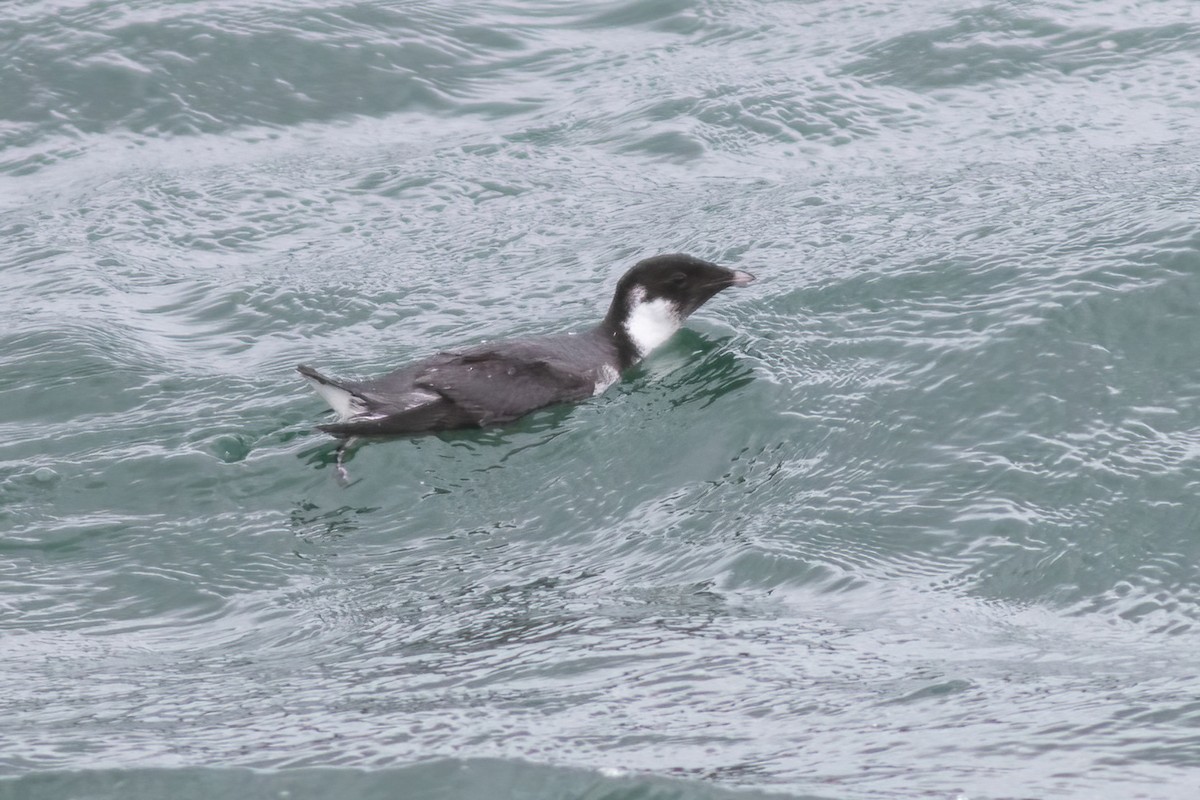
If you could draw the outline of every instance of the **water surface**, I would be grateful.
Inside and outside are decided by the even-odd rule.
[[[394,797],[745,797],[1192,798],[1199,782],[1200,340],[1200,13],[1190,1],[942,2],[323,3],[24,0],[6,5],[0,50],[0,416],[0,797]],[[681,250],[758,274],[757,284],[716,298],[668,345],[604,396],[572,409],[548,409],[507,428],[369,445],[354,454],[350,487],[337,485],[320,403],[290,371],[297,361],[364,376],[449,345],[592,325],[622,271],[641,256]]]

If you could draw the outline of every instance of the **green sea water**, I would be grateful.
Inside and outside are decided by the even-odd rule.
[[[0,798],[751,798],[1195,798],[1200,787],[1200,9],[1192,0],[510,3],[12,0],[0,6],[0,645]],[[598,399],[536,413],[508,427],[368,444],[352,454],[349,486],[334,480],[334,442],[313,429],[327,413],[291,368],[302,361],[343,376],[370,376],[448,346],[594,325],[621,273],[639,257],[680,250],[758,275],[755,285],[717,296],[669,343]]]

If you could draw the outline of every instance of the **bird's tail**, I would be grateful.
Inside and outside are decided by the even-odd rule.
[[[326,401],[336,414],[340,422],[365,413],[368,401],[350,383],[338,381],[322,374],[307,365],[299,365],[295,368],[309,383],[316,392]]]

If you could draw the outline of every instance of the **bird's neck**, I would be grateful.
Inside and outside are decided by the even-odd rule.
[[[677,309],[667,299],[646,300],[640,287],[634,289],[628,297],[615,299],[601,326],[617,346],[622,369],[631,366],[647,356],[668,339],[681,327],[682,321]]]
[[[641,300],[633,304],[623,324],[624,329],[642,359],[670,338],[681,326],[682,322],[673,304],[663,298],[650,301]]]

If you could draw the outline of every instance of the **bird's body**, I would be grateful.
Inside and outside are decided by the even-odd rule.
[[[724,288],[749,284],[753,277],[687,255],[658,256],[638,263],[620,281],[607,315],[597,327],[578,333],[510,340],[442,352],[374,379],[358,381],[335,380],[303,365],[296,368],[333,409],[338,419],[320,429],[339,437],[409,434],[508,423],[534,410],[557,403],[577,402],[602,392],[618,380],[623,371],[639,361],[674,333],[690,313]]]
[[[307,367],[298,368],[336,412],[340,421],[320,427],[333,435],[389,435],[507,423],[533,410],[559,402],[575,402],[600,393],[620,376],[615,366],[616,348],[603,337],[589,333],[531,338],[440,353],[380,377],[362,381],[334,381]]]

